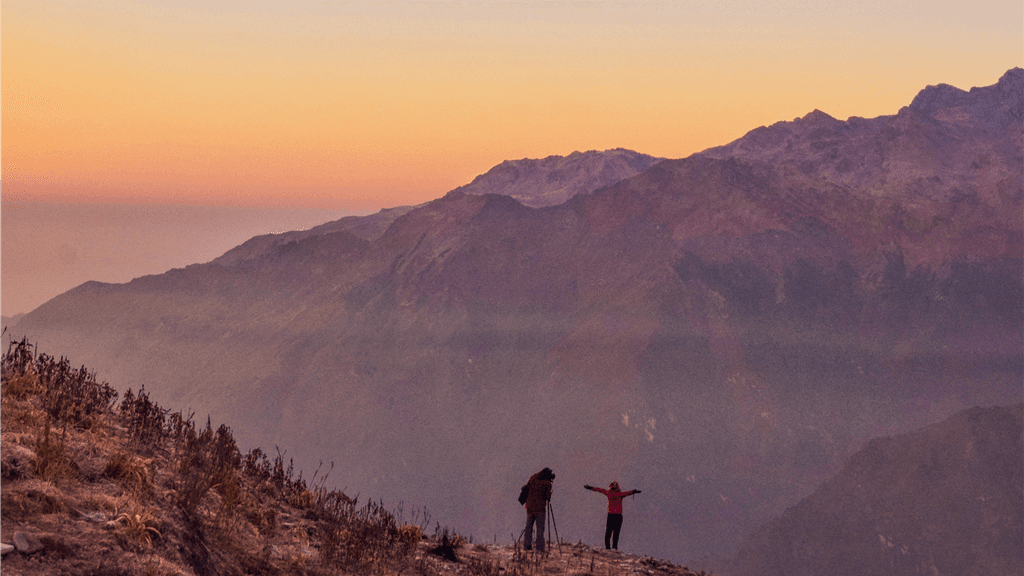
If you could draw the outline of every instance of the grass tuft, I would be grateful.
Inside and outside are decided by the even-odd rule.
[[[36,476],[48,481],[72,478],[77,477],[78,467],[68,456],[63,438],[57,440],[51,432],[50,424],[48,420],[37,438],[35,445],[35,457],[32,462],[31,469]]]
[[[153,460],[143,458],[121,451],[117,451],[111,455],[103,472],[103,476],[116,480],[127,489],[138,494],[146,494],[152,492],[153,488],[151,479],[153,472]]]

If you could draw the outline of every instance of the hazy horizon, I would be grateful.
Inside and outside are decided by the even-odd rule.
[[[135,204],[30,202],[5,199],[0,210],[0,228],[3,272],[0,299],[3,316],[8,317],[29,312],[50,299],[87,281],[122,283],[143,275],[163,273],[171,269],[209,261],[253,236],[305,228],[350,215],[360,215],[364,212],[319,209]]]

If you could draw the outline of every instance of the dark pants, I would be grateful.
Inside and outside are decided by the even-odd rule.
[[[607,517],[606,531],[604,539],[605,547],[606,549],[613,548],[617,550],[617,545],[623,520],[623,515],[609,513]]]
[[[531,542],[533,535],[533,527],[535,522],[537,527],[536,544],[537,552],[545,552],[545,547],[544,536],[546,516],[546,512],[542,512],[536,516],[527,512],[527,522],[524,534],[524,547],[527,551],[531,549]]]

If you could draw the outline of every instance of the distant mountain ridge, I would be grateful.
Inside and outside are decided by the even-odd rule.
[[[1024,446],[1022,442],[1024,406],[1018,404],[1010,407],[976,408],[961,412],[942,422],[902,436],[873,440],[851,457],[840,473],[804,500],[745,539],[728,574],[732,576],[860,576],[864,574],[912,575],[925,574],[973,574],[991,576],[1009,576],[1024,573]]]
[[[1024,69],[1016,68],[1007,71],[995,85],[965,91],[946,85],[927,87],[896,115],[867,119],[853,117],[844,123],[816,110],[802,118],[755,129],[733,143],[701,152],[703,156],[722,159],[731,158],[772,165],[788,179],[817,187],[824,185],[839,187],[857,201],[876,203],[882,220],[894,213],[888,224],[876,220],[871,225],[896,225],[904,229],[895,237],[910,262],[938,264],[948,247],[936,251],[936,243],[952,242],[970,246],[967,251],[992,257],[1018,258],[1022,232],[1020,207],[1024,190],[1020,166],[1024,165]],[[1005,136],[993,139],[994,132]]]
[[[550,156],[540,160],[526,159],[503,162],[455,191],[470,194],[495,194],[511,196],[523,205],[536,208],[558,205],[579,194],[588,194],[638,174],[665,159],[651,156],[620,148],[601,152],[596,151],[574,152],[567,156]]]
[[[540,207],[561,204],[577,194],[586,194],[636,175],[662,159],[623,149],[603,151],[575,152],[566,157],[552,156],[539,160],[527,159],[504,162],[456,190],[469,194],[492,194],[510,196],[527,206]],[[212,261],[217,264],[230,265],[262,255],[284,244],[313,236],[341,231],[345,231],[365,240],[375,240],[398,218],[423,205],[384,209],[373,215],[347,217],[305,230],[257,236]]]
[[[163,406],[194,407],[236,425],[240,443],[292,446],[298,465],[314,470],[317,458],[340,463],[333,480],[370,496],[423,504],[463,532],[487,536],[518,529],[520,510],[511,502],[526,473],[551,465],[559,475],[559,528],[583,538],[601,522],[601,510],[577,486],[610,477],[658,496],[630,501],[638,521],[627,533],[645,552],[679,560],[730,551],[747,533],[808,495],[868,438],[906,432],[970,406],[1017,403],[1024,374],[1021,196],[1024,166],[1019,160],[1020,120],[980,126],[958,113],[955,127],[940,110],[842,122],[820,115],[753,131],[730,148],[655,163],[641,173],[551,206],[532,209],[508,195],[472,194],[461,188],[393,219],[381,235],[361,237],[348,228],[255,245],[244,254],[118,285],[87,283],[45,304],[17,323],[19,333],[96,370],[120,387],[144,385]],[[562,176],[544,177],[566,159],[511,164],[478,183],[515,181],[565,185]],[[971,90],[1012,110],[1022,98],[1019,91]]]
[[[349,216],[304,230],[294,231],[277,234],[269,234],[257,236],[230,250],[221,256],[211,261],[211,263],[226,266],[232,266],[244,261],[255,259],[291,242],[296,242],[310,237],[339,232],[346,232],[365,240],[377,239],[391,224],[394,220],[420,206],[403,206],[394,208],[383,209],[374,214],[365,216]]]

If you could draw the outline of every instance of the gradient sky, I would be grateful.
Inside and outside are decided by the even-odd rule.
[[[748,130],[820,109],[840,119],[894,114],[928,84],[948,83],[965,89],[994,84],[1007,69],[1024,65],[1024,8],[1019,0],[833,0],[546,1],[364,2],[237,0],[4,0],[0,10],[2,257],[2,314],[22,313],[87,280],[115,282],[209,260],[254,235],[437,198],[504,160],[621,147],[674,159],[737,139]]]
[[[503,160],[620,147],[666,157],[680,157],[736,139],[751,128],[804,115],[815,107],[841,119],[894,113],[925,86],[942,82],[965,88],[994,83],[1007,69],[1024,64],[1024,12],[1020,0],[939,1],[933,0],[799,0],[567,1],[365,2],[218,0],[162,2],[134,0],[4,0],[2,8],[2,185],[6,199],[280,206],[362,210],[426,201],[468,181]]]

